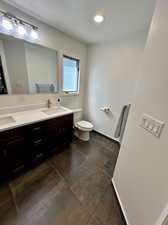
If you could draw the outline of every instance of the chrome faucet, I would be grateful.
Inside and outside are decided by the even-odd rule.
[[[47,101],[47,107],[50,108],[51,108],[52,103],[49,98]]]

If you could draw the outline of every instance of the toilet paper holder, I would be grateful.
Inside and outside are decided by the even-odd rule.
[[[106,113],[109,113],[111,111],[111,107],[109,106],[104,106],[106,107],[101,107],[100,110]]]

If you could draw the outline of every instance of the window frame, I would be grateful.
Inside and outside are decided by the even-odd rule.
[[[73,57],[63,54],[62,57],[62,69],[61,78],[62,76],[61,83],[62,83],[61,86],[61,90],[64,95],[79,95],[80,85],[80,59]],[[64,68],[64,57],[68,59],[70,59],[76,61],[78,66],[77,82],[77,90],[75,91],[64,91],[63,88],[63,84]]]

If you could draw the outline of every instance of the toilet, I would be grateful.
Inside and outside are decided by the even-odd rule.
[[[84,141],[88,141],[90,138],[90,133],[93,129],[93,126],[90,122],[82,120],[83,121],[79,121],[75,123],[75,125],[76,129],[75,134],[80,140]]]

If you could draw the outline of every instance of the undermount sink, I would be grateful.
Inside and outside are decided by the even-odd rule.
[[[64,112],[66,111],[66,109],[59,107],[57,108],[52,108],[45,110],[43,110],[41,111],[48,115],[50,115]]]
[[[13,118],[12,116],[8,116],[6,117],[1,117],[0,120],[0,125],[7,125],[5,124],[16,122]]]

